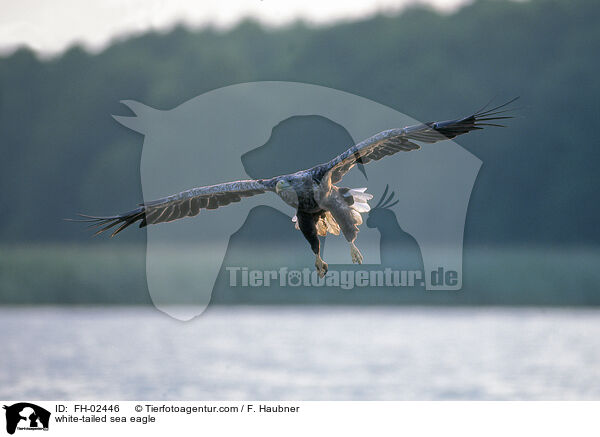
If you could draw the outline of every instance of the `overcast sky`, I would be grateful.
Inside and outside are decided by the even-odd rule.
[[[168,29],[180,21],[194,27],[210,24],[220,27],[229,27],[245,17],[253,17],[266,24],[278,26],[300,18],[308,22],[318,24],[369,17],[379,11],[393,13],[416,1],[430,4],[439,10],[450,11],[469,0],[246,0],[202,0],[196,1],[170,0],[104,0],[100,1],[70,0],[0,0],[0,53],[11,52],[15,46],[26,45],[46,55],[59,53],[75,42],[83,43],[88,49],[96,51],[106,46],[113,38],[142,32],[152,29]]]

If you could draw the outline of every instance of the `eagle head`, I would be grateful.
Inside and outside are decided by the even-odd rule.
[[[293,186],[286,180],[282,179],[277,182],[275,186],[275,190],[277,194],[281,199],[289,205],[293,207],[298,207],[298,197],[296,192]]]
[[[290,183],[283,179],[282,179],[278,181],[275,187],[275,190],[277,194],[279,194],[285,191],[287,191],[291,189],[292,187]]]

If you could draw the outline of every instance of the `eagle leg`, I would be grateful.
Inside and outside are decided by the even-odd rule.
[[[315,262],[315,266],[320,277],[324,277],[328,270],[328,265],[324,262],[320,256],[320,243],[317,230],[317,223],[320,218],[321,213],[308,213],[298,210],[296,215],[297,217],[297,222],[300,229],[306,239],[309,243],[316,257]]]
[[[361,253],[357,247],[355,246],[354,242],[350,242],[350,249],[352,260],[353,263],[362,264],[363,258],[362,254]]]
[[[318,253],[316,255],[315,266],[317,270],[319,277],[323,278],[326,274],[328,270],[328,264],[322,260],[322,259]]]

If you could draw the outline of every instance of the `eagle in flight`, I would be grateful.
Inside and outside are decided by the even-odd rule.
[[[483,108],[469,116],[452,120],[426,123],[383,131],[353,146],[330,161],[304,170],[267,179],[242,180],[195,188],[142,204],[136,209],[117,215],[102,217],[81,214],[78,221],[91,222],[90,227],[99,228],[95,235],[102,233],[119,225],[112,233],[111,238],[134,223],[139,222],[139,227],[166,222],[198,215],[201,209],[216,209],[245,198],[270,191],[275,193],[286,203],[297,210],[292,220],[309,243],[316,257],[315,266],[320,277],[327,273],[328,265],[320,256],[320,244],[318,236],[324,236],[328,233],[338,235],[342,233],[348,242],[353,263],[362,263],[363,258],[355,243],[362,219],[360,214],[370,211],[368,202],[373,196],[367,193],[365,188],[353,189],[335,186],[357,164],[365,164],[399,152],[415,151],[421,147],[415,142],[432,143],[452,138],[488,126],[505,127],[493,122],[513,117],[505,114],[509,109],[504,108],[519,97],[490,109]]]

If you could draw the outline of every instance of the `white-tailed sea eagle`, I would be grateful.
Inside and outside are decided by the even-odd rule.
[[[271,191],[277,193],[282,200],[296,209],[296,215],[292,220],[308,241],[316,257],[315,266],[321,278],[327,273],[328,265],[321,259],[319,237],[330,233],[337,235],[341,232],[350,244],[351,259],[355,263],[362,263],[363,257],[354,243],[362,221],[361,214],[370,210],[368,202],[373,196],[365,192],[367,188],[353,189],[335,186],[356,163],[365,164],[399,152],[415,151],[421,147],[415,142],[433,143],[455,137],[488,126],[504,126],[490,122],[512,117],[505,114],[505,107],[516,100],[516,98],[504,104],[490,109],[482,109],[469,116],[453,120],[433,122],[383,131],[353,146],[330,161],[305,170],[268,179],[242,180],[195,188],[142,204],[138,208],[121,214],[104,217],[82,215],[82,221],[92,222],[90,226],[99,228],[97,235],[119,225],[110,236],[115,235],[134,223],[139,222],[139,227],[195,216],[203,209],[215,209],[239,201],[243,198]]]

